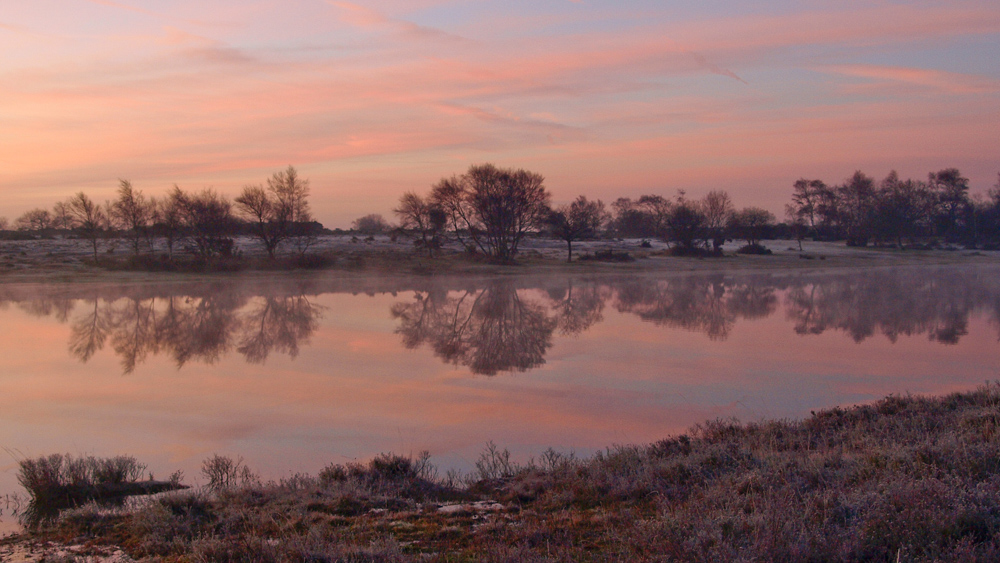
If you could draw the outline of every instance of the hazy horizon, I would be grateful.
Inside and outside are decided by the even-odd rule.
[[[290,2],[43,0],[6,6],[0,13],[1,108],[0,215],[12,220],[30,208],[47,207],[81,190],[100,202],[112,197],[122,177],[148,195],[160,196],[175,183],[189,192],[209,186],[231,197],[290,164],[311,181],[313,215],[327,227],[348,227],[353,219],[372,212],[387,216],[403,191],[426,192],[434,182],[485,162],[542,173],[556,203],[582,195],[607,201],[649,193],[671,196],[680,188],[697,198],[715,188],[728,190],[737,206],[760,205],[779,215],[796,179],[805,177],[840,183],[858,169],[879,179],[893,169],[917,180],[944,167],[959,167],[977,194],[995,184],[1000,166],[1000,4],[982,1],[880,3],[776,0],[751,5],[729,1],[695,3],[572,1],[487,3],[439,0],[352,2],[302,0]]]

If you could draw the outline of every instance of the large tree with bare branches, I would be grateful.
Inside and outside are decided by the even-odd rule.
[[[494,260],[504,262],[513,260],[517,253],[520,242],[528,233],[541,227],[548,216],[550,196],[543,184],[543,177],[539,174],[521,169],[503,169],[490,164],[472,165],[464,175],[443,179],[433,187],[431,200],[447,213],[451,226],[461,241],[468,237],[467,247],[481,252]]]

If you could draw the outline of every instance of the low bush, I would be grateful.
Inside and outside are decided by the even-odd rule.
[[[62,510],[94,501],[110,504],[120,503],[125,497],[148,494],[182,488],[179,472],[166,481],[144,480],[146,467],[131,456],[118,456],[109,458],[85,457],[74,457],[70,455],[55,454],[34,459],[19,460],[18,482],[25,488],[29,496],[29,504],[22,514],[24,523],[32,528],[55,517]]]
[[[743,246],[736,250],[736,253],[740,254],[749,255],[771,255],[772,251],[762,245],[758,244],[749,244]]]
[[[592,253],[585,253],[580,255],[578,260],[587,261],[618,262],[632,262],[636,260],[630,253],[622,251],[623,252],[616,252],[610,248],[605,250],[597,250]]]

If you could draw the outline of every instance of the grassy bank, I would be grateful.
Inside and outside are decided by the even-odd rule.
[[[890,396],[871,405],[818,412],[803,421],[770,421],[747,424],[718,420],[697,426],[687,434],[648,445],[613,447],[587,460],[552,452],[519,466],[502,450],[488,446],[471,476],[439,475],[425,458],[411,459],[385,454],[363,465],[329,466],[315,476],[299,476],[264,485],[237,463],[214,457],[204,466],[212,491],[170,493],[132,511],[100,509],[94,506],[68,511],[32,535],[37,540],[120,546],[132,557],[180,561],[429,561],[592,561],[615,560],[744,561],[994,561],[1000,558],[1000,385],[991,384],[972,392],[932,398]]]

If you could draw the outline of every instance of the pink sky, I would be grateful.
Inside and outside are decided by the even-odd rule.
[[[929,171],[956,165],[972,180],[973,191],[984,191],[996,182],[1000,159],[1000,6],[994,1],[910,2],[890,3],[774,0],[752,5],[720,0],[689,7],[651,0],[627,2],[569,1],[491,3],[441,0],[353,2],[328,1],[37,0],[6,5],[0,15],[0,213],[12,219],[32,207],[48,207],[82,189],[99,201],[111,197],[121,177],[149,195],[160,195],[175,183],[188,191],[210,186],[230,196],[291,163],[311,181],[314,214],[329,227],[347,227],[355,217],[374,212],[387,216],[404,190],[426,191],[434,181],[485,161],[542,173],[557,202],[582,194],[605,200],[686,189],[695,198],[712,189],[728,189],[737,205],[762,205],[779,214],[797,177],[839,182],[859,169],[880,178],[895,168],[904,176],[924,178]]]

